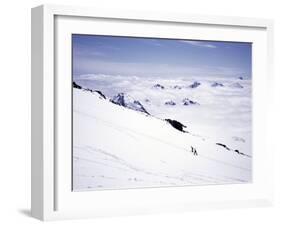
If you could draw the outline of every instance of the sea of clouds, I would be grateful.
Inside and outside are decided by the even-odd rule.
[[[107,97],[111,98],[117,94],[122,92],[127,94],[139,101],[151,115],[164,119],[168,118],[178,120],[187,126],[187,130],[193,133],[208,139],[212,139],[216,142],[225,143],[246,153],[251,155],[251,124],[252,108],[251,95],[252,91],[251,84],[251,79],[242,79],[231,77],[197,77],[177,77],[173,76],[164,78],[152,76],[141,77],[133,76],[94,74],[74,76],[74,81],[85,88],[89,88],[95,90],[99,90],[104,93]],[[187,98],[199,104],[185,106],[182,101]],[[202,84],[196,88],[189,88],[195,81]],[[223,84],[223,87],[211,87],[214,82]],[[171,106],[164,103],[168,101],[174,101],[176,105]],[[159,83],[164,89],[153,87]],[[243,88],[236,87],[238,82]]]

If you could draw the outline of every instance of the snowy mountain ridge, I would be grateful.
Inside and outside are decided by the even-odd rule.
[[[73,180],[74,190],[78,191],[85,190],[114,189],[144,187],[193,185],[208,184],[243,183],[251,181],[251,158],[237,153],[228,151],[214,140],[193,135],[192,133],[184,133],[172,127],[168,121],[144,114],[136,109],[131,110],[120,104],[114,104],[107,98],[102,98],[97,92],[93,93],[84,89],[74,87],[73,92],[73,163],[74,171]],[[131,104],[135,99],[129,99]],[[197,154],[193,154],[195,149]]]
[[[117,95],[113,97],[110,101],[115,104],[131,109],[137,111],[142,112],[146,114],[150,115],[139,101],[136,100],[129,95],[122,93],[118,93]]]

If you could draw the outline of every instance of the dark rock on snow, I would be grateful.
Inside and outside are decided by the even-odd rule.
[[[216,145],[223,147],[228,150],[230,150],[229,146],[228,148],[227,145],[220,143],[216,143]]]
[[[102,99],[106,99],[106,97],[102,92],[98,90],[94,90],[87,88],[83,90],[88,91],[92,93],[98,93],[100,98]]]
[[[198,105],[200,104],[196,102],[189,99],[190,98],[187,98],[183,99],[182,103],[183,101],[183,105],[187,106],[190,105]]]
[[[196,88],[201,85],[201,83],[196,81],[188,87],[192,88]]]
[[[240,154],[239,150],[235,149],[237,150],[235,150],[233,151],[237,153]]]
[[[240,155],[242,155],[247,157],[251,157],[251,156],[244,153],[236,149],[230,149],[227,145],[220,143],[216,143],[216,145],[220,146],[228,150],[228,151],[232,151]]]
[[[165,119],[165,121],[169,123],[171,126],[180,131],[185,133],[187,132],[183,129],[187,127],[180,122],[172,119]]]
[[[106,97],[102,92],[98,90],[94,90],[94,92],[98,93],[103,99],[106,99]]]
[[[169,101],[165,102],[165,105],[168,105],[173,106],[177,104],[173,101]]]
[[[166,121],[173,127],[178,130],[182,132],[187,132],[183,129],[186,128],[186,126],[179,122],[175,120],[169,119],[165,119],[165,121]]]
[[[152,87],[154,88],[161,89],[165,89],[165,87],[164,86],[159,84],[156,84]]]
[[[73,87],[78,89],[82,89],[86,91],[88,91],[92,93],[95,92],[99,94],[99,95],[102,99],[106,99],[106,97],[101,91],[97,90],[92,90],[88,88],[83,89],[83,87],[79,85],[74,82],[73,83]]]
[[[221,83],[216,82],[212,83],[211,87],[212,86],[213,87],[221,87],[225,86]]]
[[[110,100],[113,103],[130,109],[133,110],[145,113],[149,115],[150,115],[144,107],[139,101],[135,100],[130,96],[123,93],[119,93]]]
[[[172,87],[174,88],[172,89],[182,89],[182,86],[176,85]]]
[[[82,87],[77,84],[73,81],[73,88],[82,89]]]

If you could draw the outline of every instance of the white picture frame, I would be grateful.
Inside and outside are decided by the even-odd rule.
[[[153,213],[169,211],[182,211],[198,209],[219,208],[250,207],[271,205],[273,201],[272,151],[266,142],[266,119],[267,113],[270,109],[270,103],[265,107],[260,104],[263,100],[270,100],[269,91],[272,87],[273,79],[272,67],[273,59],[273,24],[271,20],[247,18],[172,14],[146,12],[116,11],[66,6],[44,5],[32,9],[32,187],[31,213],[33,217],[44,220],[138,214]],[[71,160],[69,156],[71,152],[68,135],[71,131],[71,124],[60,117],[62,113],[71,114],[68,108],[59,107],[61,100],[72,101],[67,90],[72,85],[64,81],[70,78],[69,69],[62,69],[59,64],[66,65],[56,54],[62,40],[76,28],[81,32],[91,32],[89,24],[93,23],[97,26],[104,20],[110,21],[114,35],[114,23],[125,22],[131,26],[137,23],[147,26],[146,33],[147,37],[153,30],[148,26],[199,26],[201,29],[190,34],[194,39],[219,40],[252,40],[256,45],[256,51],[252,51],[255,62],[253,69],[253,74],[256,78],[253,83],[253,96],[254,100],[253,111],[253,148],[254,156],[253,161],[254,179],[251,184],[243,185],[222,185],[137,189],[83,192],[73,193],[70,186],[71,177]],[[144,35],[144,28],[137,31],[132,30],[127,35]],[[211,34],[208,28],[220,29],[222,35]],[[127,25],[119,31],[119,36],[129,31]],[[67,137],[58,136],[62,127]],[[174,37],[185,37],[179,30]],[[71,51],[66,49],[65,54],[67,60]],[[103,30],[102,34],[111,34],[111,30]],[[166,36],[170,34],[167,30]]]

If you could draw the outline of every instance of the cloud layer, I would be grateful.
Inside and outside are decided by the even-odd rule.
[[[214,49],[212,48],[217,48],[217,46],[212,44],[207,44],[203,42],[197,41],[182,40],[180,41],[179,42],[195,46],[206,48],[210,48]]]
[[[100,90],[107,96],[112,97],[118,93],[123,92],[128,94],[143,104],[146,110],[156,117],[163,118],[170,118],[178,120],[188,125],[193,131],[198,132],[207,137],[211,137],[217,141],[221,139],[224,142],[232,143],[232,137],[241,137],[246,140],[244,147],[238,147],[246,153],[251,152],[251,80],[238,80],[238,78],[204,77],[197,78],[198,76],[192,78],[180,77],[174,78],[148,77],[146,78],[134,76],[115,76],[99,74],[94,75],[90,74],[77,77],[75,81],[84,87]],[[185,97],[200,104],[195,106],[186,106],[182,104]],[[201,85],[193,89],[189,87],[195,81],[199,81]],[[212,87],[213,82],[223,83],[223,87]],[[164,104],[169,101],[176,102],[176,106],[168,106]],[[161,84],[165,89],[152,88],[156,84]],[[232,86],[238,82],[243,88]]]

